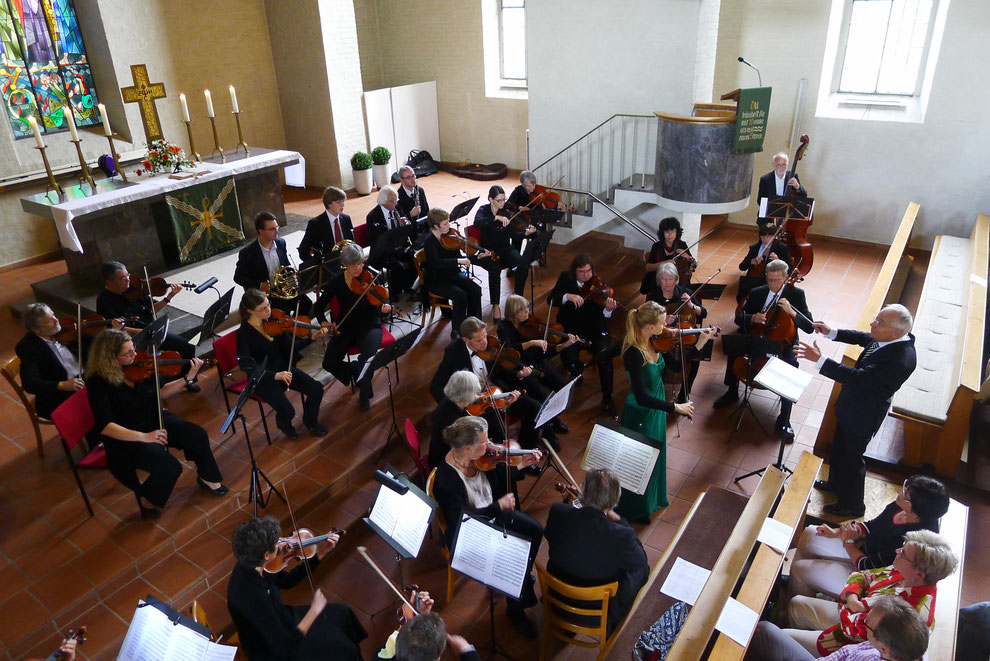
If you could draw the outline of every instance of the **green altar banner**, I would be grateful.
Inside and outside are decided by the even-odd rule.
[[[233,177],[203,183],[185,189],[174,195],[166,195],[165,199],[176,238],[180,262],[184,264],[201,260],[220,252],[230,245],[244,239]]]
[[[760,87],[741,89],[737,112],[736,130],[733,147],[738,152],[749,153],[762,151],[767,126],[772,87]]]

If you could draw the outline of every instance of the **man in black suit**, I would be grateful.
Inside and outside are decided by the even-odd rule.
[[[840,342],[861,345],[864,349],[853,368],[822,356],[816,341],[811,345],[802,342],[796,349],[796,355],[815,362],[820,373],[843,385],[834,406],[837,424],[831,447],[829,480],[815,482],[816,489],[837,492],[838,502],[825,506],[824,510],[833,515],[855,517],[862,516],[865,510],[864,497],[865,471],[864,453],[870,440],[882,424],[894,394],[913,372],[916,366],[915,338],[910,332],[914,322],[910,313],[904,306],[895,304],[884,307],[871,323],[869,333],[853,330],[836,330],[821,322],[814,322],[815,331]]]
[[[76,356],[65,346],[54,339],[61,329],[59,322],[50,308],[41,302],[28,305],[23,316],[23,323],[28,332],[16,345],[15,352],[21,361],[20,376],[23,389],[35,396],[35,409],[39,416],[48,418],[59,405],[84,386],[81,376],[81,368]]]
[[[287,253],[286,241],[278,236],[279,229],[276,216],[269,212],[261,212],[255,218],[254,223],[258,238],[240,250],[233,278],[235,283],[246,289],[253,288],[268,292],[279,268],[292,266]],[[269,292],[269,299],[272,306],[288,313],[294,313],[298,301],[300,314],[309,316],[311,309],[311,300],[299,291],[294,298],[281,298]]]
[[[344,240],[354,241],[353,225],[349,216],[343,213],[346,200],[346,193],[338,187],[331,186],[325,189],[322,199],[325,211],[321,214],[309,220],[303,237],[298,248],[300,259],[301,283],[302,291],[307,291],[318,282],[318,268],[328,268],[330,273],[324,273],[322,281],[326,282],[330,275],[340,270],[336,262],[320,267],[333,257],[333,247]]]
[[[635,532],[626,520],[614,512],[620,496],[619,481],[609,469],[596,469],[588,472],[581,493],[581,508],[565,503],[555,503],[550,509],[544,534],[549,546],[548,570],[551,575],[569,584],[586,587],[618,582],[618,593],[609,600],[607,619],[607,635],[611,633],[627,614],[637,594],[649,576],[650,568],[646,554]]]
[[[496,366],[489,367],[477,353],[484,352],[488,344],[487,328],[484,322],[475,317],[467,317],[460,325],[460,338],[452,341],[445,350],[440,364],[430,384],[430,393],[439,404],[444,398],[444,388],[453,373],[462,370],[470,371],[478,375],[482,388],[495,386],[507,393],[519,389],[532,370],[528,367],[515,372]],[[541,406],[540,402],[528,395],[523,394],[511,401],[508,410],[522,419],[519,440],[520,446],[527,449],[539,448],[539,439],[542,435],[557,451],[560,447],[555,435],[556,430],[566,433],[566,428],[556,418],[538,431],[534,425]]]
[[[444,622],[440,616],[432,612],[423,612],[408,620],[398,632],[395,641],[395,658],[399,661],[409,660],[422,661],[439,661],[445,648],[449,645],[453,654],[461,661],[480,661],[480,657],[474,647],[461,636],[447,634]],[[379,655],[379,659],[385,658]]]
[[[413,237],[414,243],[417,236],[422,235],[427,231],[426,220],[430,208],[424,190],[418,185],[414,169],[407,165],[400,167],[398,172],[401,184],[398,191],[398,205],[400,215],[408,219],[414,226]]]
[[[751,290],[742,311],[736,315],[735,322],[745,334],[754,324],[766,324],[768,316],[765,312],[787,282],[788,269],[787,264],[780,260],[775,260],[766,265],[766,273],[767,285],[757,287]],[[777,314],[788,314],[798,329],[811,333],[814,329],[811,313],[808,309],[804,291],[789,284],[780,296]],[[733,357],[728,355],[724,382],[729,389],[713,403],[714,408],[722,408],[738,400],[738,380],[732,371]],[[776,431],[789,442],[793,441],[794,433],[789,418],[793,403],[785,398],[781,398],[780,411],[775,424]],[[798,335],[796,331],[794,341],[783,348],[780,358],[789,364],[798,365],[794,352],[794,346],[797,342]]]
[[[766,282],[765,273],[756,278],[748,275],[748,271],[762,263],[778,259],[785,262],[790,270],[791,260],[786,244],[780,241],[775,240],[776,226],[771,223],[766,223],[759,226],[759,241],[750,246],[746,256],[742,260],[739,265],[739,270],[747,273],[747,275],[740,276],[737,298],[737,302],[742,300],[752,288]]]
[[[758,189],[758,199],[778,197],[787,195],[801,197],[807,197],[807,192],[801,184],[797,175],[788,170],[789,157],[786,153],[780,152],[773,157],[773,170],[760,178]]]
[[[371,250],[368,261],[370,266],[377,269],[387,268],[390,294],[396,296],[402,291],[410,291],[416,278],[413,250],[409,241],[398,247],[390,250],[386,248],[391,232],[410,225],[408,218],[401,216],[397,209],[399,197],[391,185],[381,187],[377,199],[378,203],[367,215],[366,220]]]

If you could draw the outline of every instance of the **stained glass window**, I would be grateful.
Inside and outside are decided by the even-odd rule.
[[[36,114],[40,130],[47,133],[68,130],[67,106],[71,104],[75,112],[76,124],[81,127],[95,125],[100,121],[96,106],[98,102],[94,82],[77,20],[73,0],[0,0],[0,92],[15,138],[28,137],[32,133],[26,118]]]

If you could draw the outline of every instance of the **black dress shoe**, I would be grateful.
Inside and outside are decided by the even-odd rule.
[[[733,389],[729,389],[721,396],[713,402],[713,408],[718,409],[726,407],[733,403],[737,402],[739,399],[738,390]]]
[[[789,421],[783,421],[778,418],[775,427],[778,434],[784,439],[786,443],[791,443],[794,441],[795,433],[793,429],[790,425]]]
[[[556,418],[552,421],[551,425],[556,433],[566,434],[570,432],[569,426],[558,418]]]
[[[362,412],[366,412],[370,410],[370,400],[366,398],[362,397],[359,402],[359,407]]]
[[[197,393],[201,392],[201,388],[196,382],[192,381],[187,381],[185,385],[186,390],[193,393]]]
[[[298,432],[295,427],[291,425],[283,426],[279,425],[278,428],[287,438],[291,439],[295,439],[299,438]]]
[[[527,616],[524,609],[516,602],[510,601],[506,611],[508,619],[519,634],[528,639],[533,640],[537,639],[537,632],[535,627]]]
[[[813,485],[816,490],[833,493],[837,491],[836,487],[829,482],[825,480],[815,480]]]
[[[154,506],[150,507],[145,507],[139,504],[140,511],[142,518],[149,519],[155,519],[159,518],[162,514],[162,510],[159,508]]]
[[[828,514],[839,517],[848,518],[857,518],[865,515],[865,505],[850,505],[839,503],[834,503],[823,506],[823,511]]]
[[[197,476],[197,481],[201,488],[207,491],[216,496],[222,496],[229,493],[229,488],[221,483],[219,487],[215,488],[209,486],[201,477]]]
[[[317,422],[312,424],[307,424],[307,428],[311,431],[310,432],[317,436],[324,436],[328,434],[328,430]]]

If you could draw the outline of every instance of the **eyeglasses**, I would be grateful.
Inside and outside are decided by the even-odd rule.
[[[278,226],[274,226],[276,227],[263,228],[258,231],[264,231],[269,232],[278,230]]]
[[[901,547],[895,550],[895,554],[900,557],[901,557],[908,562],[913,565],[913,561],[911,557],[907,555],[906,547]]]
[[[504,197],[498,197],[494,198],[494,201],[498,203],[504,203],[506,202],[506,198]]]

